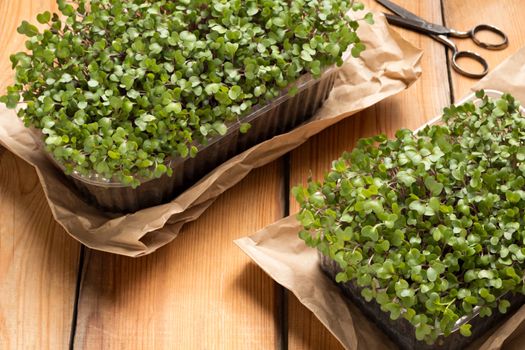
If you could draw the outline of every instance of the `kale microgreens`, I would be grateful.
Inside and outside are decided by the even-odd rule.
[[[42,31],[24,20],[17,31],[29,37],[26,46],[29,51],[12,55],[11,60],[16,72],[16,81],[0,99],[10,108],[16,108],[21,101],[26,103],[17,113],[25,124],[43,131],[46,147],[68,172],[75,171],[88,177],[93,173],[137,187],[142,179],[171,175],[172,170],[165,164],[168,158],[194,156],[197,151],[196,144],[205,144],[210,137],[226,134],[229,122],[236,121],[254,105],[262,104],[278,95],[301,75],[309,73],[318,78],[324,68],[334,64],[342,65],[342,54],[350,47],[355,57],[365,48],[356,34],[359,22],[347,16],[348,11],[362,9],[362,5],[353,1],[327,0],[234,0],[230,1],[220,0],[78,0],[69,2],[57,0],[62,16],[45,12],[38,15],[37,20],[46,28]],[[250,125],[243,124],[240,131],[247,132]],[[373,19],[369,13],[363,19],[370,23]]]
[[[399,130],[392,141],[383,136],[361,139],[353,151],[336,160],[322,182],[309,180],[307,186],[294,187],[293,194],[301,205],[298,217],[305,229],[299,235],[306,243],[337,262],[343,270],[335,277],[338,282],[353,282],[362,288],[362,297],[368,301],[375,299],[393,320],[402,316],[414,326],[417,339],[433,343],[441,333],[448,336],[459,318],[472,313],[475,306],[480,306],[480,317],[490,316],[497,309],[504,314],[510,301],[499,297],[508,293],[524,293],[525,226],[525,120],[514,97],[506,94],[499,100],[491,100],[481,90],[476,96],[483,101],[478,106],[472,103],[446,108],[442,117],[443,125],[427,126],[416,134],[409,130]],[[469,336],[471,324],[460,326],[461,335]]]

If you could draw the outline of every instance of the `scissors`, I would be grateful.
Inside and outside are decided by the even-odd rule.
[[[494,26],[486,24],[479,24],[469,31],[462,32],[439,25],[428,22],[398,5],[395,4],[388,0],[375,0],[379,3],[394,13],[395,15],[389,14],[385,14],[387,21],[391,24],[419,32],[428,35],[437,41],[443,44],[452,51],[452,66],[456,72],[467,77],[474,78],[481,78],[487,74],[489,69],[489,65],[485,59],[477,53],[470,51],[460,51],[455,44],[449,37],[464,38],[470,38],[477,46],[491,50],[500,50],[505,49],[508,45],[508,38],[506,34],[498,28]],[[483,71],[479,73],[470,71],[462,68],[458,62],[459,59],[467,59],[472,60],[482,65]],[[492,43],[481,40],[477,35],[482,31],[495,33],[502,41]]]

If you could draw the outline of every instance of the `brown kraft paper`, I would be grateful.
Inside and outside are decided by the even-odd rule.
[[[91,248],[134,257],[148,254],[173,240],[185,223],[195,220],[206,210],[219,195],[239,182],[253,169],[264,165],[276,159],[305,142],[308,138],[335,123],[407,88],[418,78],[421,72],[419,65],[421,52],[403,39],[388,27],[383,15],[375,14],[376,23],[372,26],[363,24],[358,33],[367,48],[358,59],[350,58],[343,65],[330,96],[318,113],[308,122],[288,133],[277,136],[250,149],[222,164],[194,185],[169,203],[149,208],[127,215],[110,214],[87,204],[68,181],[46,158],[40,142],[23,125],[14,112],[0,105],[0,144],[35,167],[46,197],[54,217],[72,237]]]
[[[301,226],[293,214],[261,230],[252,236],[239,239],[235,243],[277,282],[293,292],[300,302],[313,312],[321,322],[340,342],[346,349],[359,350],[397,349],[393,342],[369,320],[350,302],[345,298],[335,282],[323,273],[319,265],[317,250],[306,246],[298,236]],[[473,92],[480,89],[494,89],[513,94],[516,98],[525,103],[525,47],[501,64],[489,75],[472,87]],[[523,349],[525,341],[525,306],[523,306],[503,323],[496,326],[482,338],[475,341],[468,349],[494,350],[499,349]]]

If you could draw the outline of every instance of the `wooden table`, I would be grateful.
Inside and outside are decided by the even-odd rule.
[[[53,219],[34,170],[5,149],[0,148],[0,349],[60,349],[70,347],[84,349],[341,349],[340,345],[296,298],[274,282],[232,243],[233,239],[248,235],[297,210],[297,205],[289,196],[289,187],[306,180],[310,170],[316,178],[322,176],[333,159],[352,147],[358,138],[382,132],[391,135],[400,127],[415,128],[438,113],[445,106],[464,95],[475,81],[462,77],[450,70],[444,47],[425,36],[401,30],[405,38],[424,50],[422,78],[405,92],[378,104],[320,134],[290,154],[250,174],[244,181],[221,196],[201,218],[186,226],[175,241],[152,255],[137,259],[121,257],[87,249],[68,236]],[[395,0],[400,4],[429,20],[463,30],[483,21],[497,25],[509,35],[510,45],[506,51],[490,51],[479,49],[493,67],[525,44],[525,3],[520,0]],[[0,0],[0,94],[12,80],[8,55],[23,48],[23,38],[15,32],[22,19],[34,21],[36,13],[57,8],[53,0]],[[458,41],[461,49],[475,49],[469,41]],[[380,8],[370,0],[371,8]]]

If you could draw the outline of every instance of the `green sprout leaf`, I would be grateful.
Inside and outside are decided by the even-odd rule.
[[[504,299],[501,299],[498,305],[498,309],[500,313],[506,313],[508,308],[509,308],[511,304],[510,303],[508,300]]]
[[[48,11],[42,13],[37,15],[37,21],[42,24],[44,24],[48,23],[51,19],[51,13]]]
[[[367,23],[371,25],[374,24],[374,20],[373,15],[372,13],[367,13],[364,18],[364,19]]]
[[[38,35],[39,32],[37,27],[33,25],[32,25],[26,21],[23,21],[21,25],[17,28],[17,32],[21,34],[25,35],[29,37],[33,37],[37,35]]]
[[[242,123],[240,126],[240,132],[244,134],[248,132],[250,130],[251,126],[251,124],[247,123]]]
[[[460,332],[463,336],[468,337],[472,335],[471,330],[472,325],[467,323],[460,326]]]
[[[431,267],[427,270],[427,276],[428,280],[432,282],[436,281],[438,274],[436,270]]]

